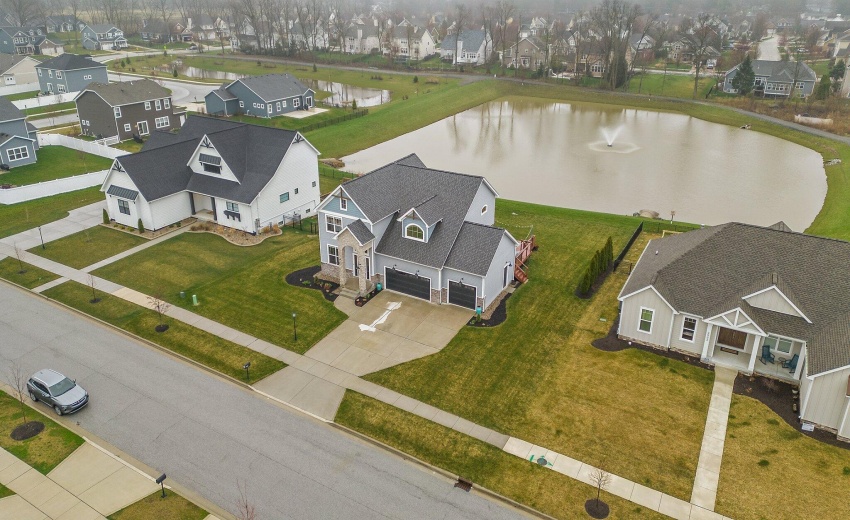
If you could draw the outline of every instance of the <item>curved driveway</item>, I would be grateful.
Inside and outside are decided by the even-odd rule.
[[[76,379],[92,396],[91,405],[72,417],[80,426],[226,509],[234,512],[238,493],[237,482],[244,486],[262,518],[274,519],[402,519],[505,519],[524,518],[522,514],[474,493],[468,494],[453,487],[451,482],[312,419],[271,404],[245,390],[142,345],[125,336],[36,297],[0,282],[0,367],[7,367],[16,359],[28,373],[43,367],[53,367]]]

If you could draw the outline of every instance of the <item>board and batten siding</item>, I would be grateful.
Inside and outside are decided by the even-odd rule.
[[[794,316],[801,317],[800,313],[796,310],[788,302],[774,287],[768,290],[746,299],[747,302],[754,307],[760,308]]]
[[[185,192],[179,192],[149,203],[149,211],[151,215],[152,230],[159,229],[180,221],[191,216],[191,208],[189,195]]]
[[[844,414],[847,407],[847,399],[846,395],[850,373],[850,367],[841,370],[816,377],[808,384],[805,392],[810,395],[802,395],[806,408],[802,420],[832,429],[837,430],[840,426]],[[846,424],[844,430],[850,430]],[[850,433],[842,436],[850,437]]]
[[[253,209],[252,205],[241,203],[220,197],[214,197],[215,201],[216,218],[217,224],[235,229],[253,233],[257,231],[255,227],[255,220],[256,216]],[[239,210],[239,220],[226,216],[224,211],[227,211],[227,202],[236,203]]]
[[[205,97],[205,106],[208,114],[217,115],[233,115],[233,113],[229,113],[226,109],[227,107],[225,101],[220,98],[215,92],[210,92]]]
[[[108,137],[119,135],[119,130],[114,115],[113,108],[95,93],[90,91],[82,93],[76,100],[76,104],[77,110],[81,124],[82,132],[87,135]],[[89,122],[85,125],[83,121]]]
[[[290,217],[297,212],[304,218],[313,216],[320,201],[320,187],[318,170],[317,153],[311,145],[305,141],[292,143],[269,183],[261,190],[255,202],[256,206],[256,214],[261,226],[281,222],[284,216]],[[282,193],[289,193],[289,200],[285,202],[279,202]],[[298,189],[297,195],[294,189]]]
[[[703,348],[707,326],[701,319],[691,315],[683,314],[676,314],[673,320],[673,327],[670,344],[670,347],[681,351],[689,352],[700,357]],[[682,339],[683,322],[686,317],[695,318],[697,321],[693,342]]]
[[[487,187],[486,183],[482,181],[471,203],[468,211],[464,219],[466,221],[492,226],[495,221],[495,205],[496,199],[494,193]],[[488,210],[482,214],[481,210],[486,205]]]
[[[639,342],[661,347],[667,347],[671,324],[674,314],[670,308],[651,287],[630,296],[623,301],[618,332],[620,336],[633,339]],[[650,334],[639,330],[639,323],[641,308],[648,308],[654,311]]]
[[[135,228],[138,224],[138,219],[141,218],[143,223],[147,229],[153,229],[153,223],[150,218],[150,213],[148,207],[148,203],[144,196],[139,192],[135,201],[129,201],[130,216],[120,212],[118,206],[118,197],[104,193],[107,205],[107,211],[111,219],[120,224]],[[138,189],[127,173],[113,169],[108,174],[104,184],[103,191],[107,192],[110,186],[114,185],[131,190],[138,191]]]
[[[508,283],[514,279],[514,270],[513,266],[515,259],[516,251],[516,247],[514,243],[509,237],[507,232],[503,232],[500,243],[494,255],[485,278],[484,294],[479,294],[479,297],[485,297],[484,308],[485,310],[505,288],[503,284],[504,278],[504,266],[510,263],[508,276]]]

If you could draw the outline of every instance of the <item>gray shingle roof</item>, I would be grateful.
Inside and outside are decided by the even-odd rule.
[[[0,73],[4,73],[13,66],[25,59],[33,60],[31,57],[23,55],[13,55],[2,53],[0,56]]]
[[[113,29],[120,30],[116,26],[109,24],[89,24],[88,27],[97,33],[107,33]]]
[[[95,61],[86,57],[74,54],[65,53],[36,65],[36,68],[59,70],[73,70],[95,68],[101,68],[106,69],[106,65]]]
[[[363,245],[375,238],[374,234],[369,229],[362,220],[358,219],[348,225],[345,229],[347,229],[351,232],[361,245]]]
[[[464,223],[446,262],[446,267],[478,275],[485,276],[506,230],[500,228],[468,222]]]
[[[768,82],[784,82],[789,83],[793,81],[795,76],[795,70],[798,81],[817,81],[817,75],[805,62],[785,61],[753,60],[751,65],[756,76],[761,77],[766,77]],[[796,69],[799,63],[799,70]],[[732,70],[737,70],[737,66]]]
[[[841,331],[850,331],[850,248],[850,243],[792,232],[778,225],[767,228],[737,223],[729,223],[650,241],[620,295],[627,295],[651,285],[677,310],[708,318],[740,306],[763,330],[805,340],[808,346],[810,376],[850,364],[850,335]],[[812,323],[798,317],[751,307],[742,297],[772,286],[776,285]]]
[[[271,179],[298,132],[191,115],[174,139],[165,135],[157,137],[158,144],[135,154],[123,156],[118,160],[144,197],[151,201],[186,190],[248,204],[252,202]],[[204,135],[208,137],[218,153],[240,182],[194,172],[186,165]]]
[[[108,103],[112,106],[118,106],[171,97],[170,90],[149,79],[141,79],[133,81],[108,84],[109,85],[96,82],[91,83],[76,97],[79,97],[90,91],[96,93]]]
[[[247,77],[234,81],[234,83],[240,82],[249,88],[259,96],[266,102],[274,101],[295,96],[304,95],[309,89],[292,75],[288,74],[269,74],[267,75]]]
[[[10,101],[4,97],[0,97],[0,122],[21,119],[25,117],[23,113]]]
[[[485,32],[482,30],[463,30],[460,34],[459,39],[462,44],[462,50],[473,52],[477,52],[480,48],[485,39]],[[456,48],[455,35],[451,34],[445,37],[441,43],[441,49],[454,51]]]

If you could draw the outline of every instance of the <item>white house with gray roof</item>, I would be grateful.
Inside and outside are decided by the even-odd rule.
[[[205,96],[206,110],[208,114],[228,116],[242,114],[268,118],[299,110],[305,110],[314,107],[315,93],[290,74],[270,74],[266,75],[246,77],[221,86]]]
[[[517,242],[507,230],[493,226],[497,191],[482,177],[430,169],[415,155],[411,155],[338,186],[319,206],[320,250],[323,275],[344,285],[353,277],[360,293],[368,292],[379,282],[387,289],[437,303],[449,303],[473,309],[489,307],[514,278]]]
[[[266,226],[301,217],[309,217],[315,214],[320,199],[317,156],[319,152],[298,132],[199,116],[190,116],[178,133],[154,132],[140,152],[116,158],[102,186],[110,219],[121,224],[135,227],[140,218],[146,229],[156,230],[192,216],[249,233],[256,233]]]
[[[732,368],[746,374],[758,374],[791,382],[800,386],[800,417],[802,421],[836,433],[840,439],[850,440],[850,287],[850,243],[792,232],[781,222],[768,228],[736,223],[730,223],[650,240],[618,297],[621,303],[618,331],[619,338],[662,349],[670,349],[701,358],[702,362]]]
[[[457,38],[454,34],[448,34],[441,42],[439,51],[441,59],[449,61],[455,64],[463,64],[482,65],[491,57],[493,43],[492,38],[482,29],[477,30],[463,30]]]
[[[805,98],[812,94],[818,79],[816,73],[805,63],[801,61],[786,61],[752,60],[752,67],[755,74],[754,85],[755,94],[774,97],[791,97],[793,91],[793,96]],[[733,84],[733,79],[737,74],[740,63],[725,73],[722,86],[724,93],[738,93]]]

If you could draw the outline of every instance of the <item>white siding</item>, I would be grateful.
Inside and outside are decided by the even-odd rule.
[[[239,210],[240,220],[228,218],[224,213],[227,209],[227,202],[235,202],[223,198],[215,197],[216,218],[217,224],[235,229],[252,233],[255,232],[254,213],[251,205],[241,203],[237,203]]]
[[[482,182],[475,196],[465,217],[466,221],[478,223],[492,226],[495,221],[494,217],[495,213],[495,195],[487,186],[484,182]],[[483,214],[481,212],[482,207],[487,205],[487,212]]]
[[[195,211],[198,212],[204,210],[212,211],[212,201],[211,197],[204,195],[193,193],[192,196],[194,200]]]
[[[267,224],[280,222],[282,216],[291,216],[296,213],[306,218],[317,213],[316,209],[320,201],[320,187],[318,171],[317,155],[315,151],[306,141],[292,144],[280,164],[275,175],[259,194],[256,201],[257,215],[262,226]],[[289,192],[289,201],[280,203],[280,194]],[[294,193],[296,187],[299,191],[298,195]]]
[[[118,205],[118,197],[111,195],[105,193],[107,207],[107,211],[111,219],[118,223],[135,228],[138,226],[138,219],[141,218],[146,229],[154,229],[153,224],[150,219],[150,214],[147,202],[140,192],[135,201],[128,201],[130,213],[129,215],[120,212]],[[129,176],[124,172],[112,170],[107,176],[102,189],[106,193],[111,185],[116,185],[123,188],[139,191]]]
[[[807,390],[811,395],[802,397],[808,397],[805,414],[802,418],[804,421],[834,429],[839,428],[847,403],[846,391],[850,374],[850,366],[848,368],[814,378]]]
[[[225,162],[223,158],[221,160],[221,173],[217,174],[204,172],[204,168],[202,163],[198,159],[201,153],[218,157],[221,157],[217,150],[205,147],[199,144],[189,162],[189,165],[192,171],[199,174],[208,175],[215,178],[221,178],[235,182],[239,182],[235,175]]]
[[[746,299],[749,304],[755,307],[795,316],[801,316],[779,292],[775,287],[771,289]]]
[[[504,279],[504,268],[506,264],[511,264],[508,276],[508,283],[513,280],[513,265],[515,261],[516,249],[515,243],[510,239],[507,233],[503,233],[499,246],[496,251],[489,267],[485,280],[485,284],[483,297],[485,298],[484,306],[485,310],[501,292],[505,287],[503,283]]]
[[[149,209],[151,216],[152,226],[151,230],[156,230],[182,220],[191,216],[190,195],[188,192],[180,192],[149,203]]]
[[[707,325],[699,318],[682,314],[674,316],[672,334],[671,336],[670,347],[678,350],[690,352],[698,356],[702,355],[701,354],[704,342]],[[682,330],[685,317],[695,318],[697,321],[693,343],[682,339]]]
[[[619,335],[643,343],[656,346],[667,347],[671,324],[674,314],[670,308],[650,287],[625,299],[622,304],[619,328]],[[641,307],[652,309],[654,312],[650,334],[638,330]]]

